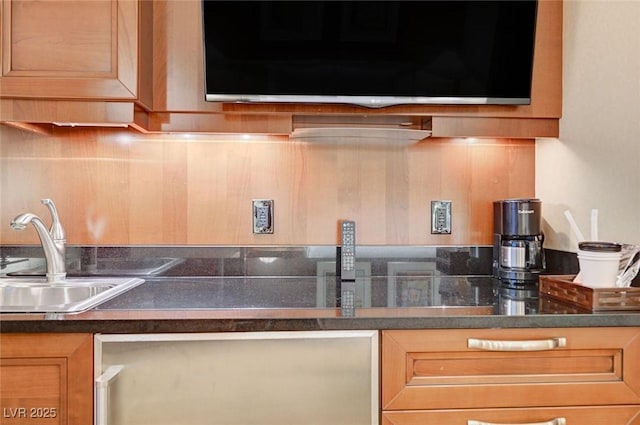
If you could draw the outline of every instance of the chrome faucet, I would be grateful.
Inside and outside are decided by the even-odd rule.
[[[53,202],[51,199],[42,199],[41,202],[48,208],[52,218],[52,223],[50,229],[47,229],[43,221],[37,216],[31,213],[24,213],[17,216],[11,221],[11,227],[16,230],[21,231],[25,229],[29,223],[33,224],[39,236],[44,252],[46,263],[46,274],[47,282],[53,283],[61,281],[66,277],[66,239],[64,230],[60,222],[57,211]]]

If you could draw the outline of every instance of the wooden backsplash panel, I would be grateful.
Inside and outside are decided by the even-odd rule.
[[[0,244],[30,244],[38,242],[35,231],[16,232],[10,229],[9,222],[18,213],[30,211],[49,221],[46,210],[38,201],[45,196],[54,199],[66,229],[69,244],[172,244],[275,245],[336,244],[338,219],[354,219],[357,223],[357,243],[362,244],[423,245],[491,244],[492,200],[534,196],[535,149],[534,140],[476,140],[432,139],[407,147],[372,145],[322,145],[289,142],[286,138],[254,138],[248,141],[236,136],[223,137],[147,136],[110,129],[55,129],[50,136],[36,135],[0,126]],[[275,234],[255,236],[252,231],[251,201],[255,197],[275,200]],[[440,199],[453,200],[453,229],[451,235],[430,235],[430,201]]]

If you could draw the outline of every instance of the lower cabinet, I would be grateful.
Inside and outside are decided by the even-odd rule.
[[[246,424],[315,423],[405,425],[530,425],[640,425],[640,328],[593,328],[389,330],[381,332],[380,359],[378,359],[378,331],[284,332],[206,334],[125,335],[95,335],[87,334],[0,334],[0,422],[4,425],[85,425],[94,423],[94,375],[97,425],[142,423],[142,415],[156,424],[185,423],[195,418],[216,418],[217,423],[231,423],[229,419],[241,417]],[[378,400],[378,360],[381,364],[381,394]],[[316,422],[302,421],[312,415]]]
[[[87,425],[93,423],[93,334],[66,334],[62,333],[46,334],[36,333],[34,334],[0,334],[0,424],[5,425]]]
[[[382,425],[446,424],[475,425],[522,424],[551,425],[628,424],[640,425],[640,328],[547,328],[539,329],[411,330],[382,331],[381,371],[382,387]]]

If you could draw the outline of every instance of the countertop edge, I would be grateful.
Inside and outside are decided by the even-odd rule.
[[[340,317],[326,318],[204,318],[113,319],[99,320],[94,319],[76,320],[37,319],[29,318],[3,321],[0,317],[0,333],[145,333],[224,332],[291,331],[312,330],[380,330],[403,329],[468,329],[503,328],[630,327],[640,327],[640,314],[628,313],[608,313],[602,314],[546,315],[514,316],[492,316],[484,315],[452,316],[380,318],[344,318]]]

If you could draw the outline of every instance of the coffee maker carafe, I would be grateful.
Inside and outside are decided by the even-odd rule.
[[[541,230],[541,201],[537,199],[507,199],[494,202],[494,235],[493,258],[493,274],[502,284],[518,288],[537,287],[539,275],[545,270],[545,263],[543,247],[544,236]]]

